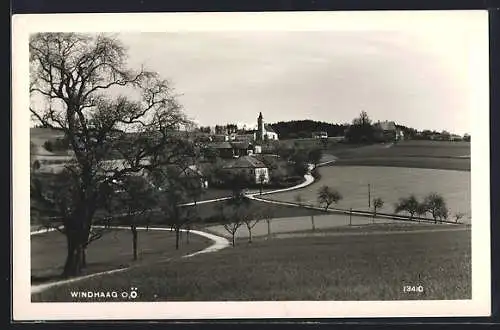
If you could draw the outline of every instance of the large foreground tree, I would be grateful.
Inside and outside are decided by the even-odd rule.
[[[88,243],[96,211],[105,204],[112,192],[112,183],[130,174],[140,174],[162,165],[174,163],[182,156],[182,148],[178,148],[177,138],[169,132],[188,122],[167,81],[160,78],[156,73],[143,70],[133,71],[126,66],[127,55],[125,46],[115,37],[103,34],[91,35],[68,33],[39,33],[31,36],[29,45],[30,59],[30,87],[31,101],[30,110],[34,119],[43,126],[62,130],[73,154],[72,159],[67,165],[57,191],[48,192],[44,187],[45,183],[34,175],[33,196],[45,205],[51,205],[58,210],[60,221],[56,226],[66,235],[68,249],[63,275],[68,276],[78,275],[81,268],[84,248]],[[115,160],[109,161],[110,155],[114,155]]]

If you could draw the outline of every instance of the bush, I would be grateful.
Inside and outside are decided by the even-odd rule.
[[[314,168],[311,172],[311,174],[315,180],[319,180],[321,179],[321,175],[318,169],[319,168]]]
[[[53,148],[52,143],[50,140],[46,140],[48,141],[45,141],[43,145],[45,149],[46,150],[50,152],[53,152]]]

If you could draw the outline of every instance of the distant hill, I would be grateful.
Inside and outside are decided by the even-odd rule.
[[[280,139],[311,138],[313,132],[322,131],[327,132],[329,136],[343,136],[346,128],[348,127],[348,125],[340,124],[334,124],[325,122],[309,120],[300,120],[296,121],[281,121],[270,125],[279,135]]]

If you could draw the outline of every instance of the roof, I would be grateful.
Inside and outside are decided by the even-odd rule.
[[[268,132],[276,133],[272,127],[270,125],[266,124],[264,125],[264,129]]]
[[[235,168],[266,168],[266,165],[262,162],[255,158],[251,156],[243,156],[236,159],[230,161],[222,167],[226,168],[224,169]]]
[[[396,126],[394,122],[392,121],[383,121],[385,122],[380,122],[376,124],[383,130],[386,131],[392,131],[396,130]]]
[[[248,149],[250,145],[251,144],[247,141],[236,141],[229,143],[231,144],[233,148],[242,149]]]
[[[233,148],[230,142],[224,141],[226,142],[217,142],[209,143],[208,146],[209,147],[217,149],[231,149]]]

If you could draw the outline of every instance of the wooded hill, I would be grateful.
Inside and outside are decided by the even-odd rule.
[[[312,137],[312,133],[320,131],[327,132],[329,136],[343,136],[346,128],[350,126],[347,124],[334,124],[325,122],[309,120],[298,120],[296,121],[281,121],[270,125],[279,135],[280,140],[281,139],[308,138]]]

